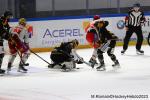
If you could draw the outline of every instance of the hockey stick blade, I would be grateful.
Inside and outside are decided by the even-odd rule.
[[[87,65],[91,67],[92,67],[91,64],[83,60],[82,62]]]

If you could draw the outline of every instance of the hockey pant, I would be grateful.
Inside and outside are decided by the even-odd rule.
[[[116,62],[117,60],[115,55],[114,54],[114,49],[116,44],[116,40],[111,40],[107,50],[108,57],[109,56],[113,62]],[[105,49],[98,49],[97,54],[98,54],[98,58],[101,65],[104,65],[104,59],[103,55],[104,51],[103,50]]]
[[[9,59],[9,63],[13,64],[11,63],[13,63],[15,58],[16,58],[17,53],[19,53],[20,59],[21,57],[21,63],[20,61],[21,64],[26,62],[30,54],[29,51],[29,47],[19,40],[20,39],[15,38],[14,42],[11,38],[10,40],[9,38],[8,43],[11,55]]]
[[[52,51],[50,57],[53,63],[56,64],[60,64],[64,62],[68,62],[72,60],[73,59],[69,56],[61,52],[58,52],[57,50],[53,50],[55,51]]]
[[[110,43],[110,41],[109,41],[103,44],[98,48],[94,48],[92,56],[90,60],[96,60],[97,56],[98,58],[98,53],[97,53],[100,48],[101,52],[103,52],[103,53],[107,51],[109,47]]]

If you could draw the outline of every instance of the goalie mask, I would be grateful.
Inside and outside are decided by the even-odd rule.
[[[76,48],[79,44],[78,40],[76,39],[75,39],[71,41],[73,44],[73,48]]]

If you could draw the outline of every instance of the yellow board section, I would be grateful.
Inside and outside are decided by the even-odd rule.
[[[55,48],[33,48],[31,49],[35,52],[50,52]],[[79,44],[78,49],[81,49],[92,48],[90,45],[80,45]],[[136,45],[136,41],[130,41],[129,43],[130,47],[132,45]],[[117,44],[115,45],[119,46],[123,46],[123,42],[117,42]],[[145,39],[143,42],[143,45],[147,45],[147,41]]]

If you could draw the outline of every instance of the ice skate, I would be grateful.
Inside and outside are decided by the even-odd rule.
[[[0,70],[0,75],[4,75],[5,74],[5,70],[1,69]]]
[[[124,52],[127,50],[122,50],[121,53],[122,55],[126,53]]]
[[[139,55],[144,55],[144,51],[142,50],[136,50],[136,53]]]
[[[22,64],[19,64],[18,72],[26,73],[28,70],[25,68],[24,68]]]
[[[114,68],[120,68],[120,65],[117,59],[112,66]]]
[[[97,61],[91,58],[89,61],[89,63],[90,63],[92,68],[94,68],[95,65],[98,64]]]
[[[29,66],[29,63],[25,63],[24,66]]]
[[[98,71],[105,71],[106,69],[104,64],[103,64],[96,68],[97,70]]]

